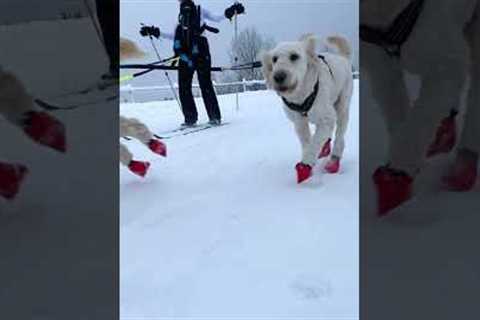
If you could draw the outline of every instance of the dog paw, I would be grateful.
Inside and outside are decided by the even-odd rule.
[[[161,156],[166,157],[167,155],[167,148],[165,144],[159,140],[153,139],[152,138],[148,144],[149,149],[153,152]]]
[[[330,155],[331,151],[331,139],[329,138],[325,143],[318,157],[318,159],[324,158]]]
[[[332,174],[338,173],[340,168],[340,159],[336,157],[332,157],[326,164],[324,168],[327,173]]]
[[[297,183],[299,184],[305,181],[310,178],[313,174],[313,171],[311,166],[307,164],[301,162],[297,164],[295,168],[297,172]]]
[[[141,177],[145,177],[147,173],[150,166],[150,163],[148,162],[138,161],[132,160],[128,166],[131,172]]]

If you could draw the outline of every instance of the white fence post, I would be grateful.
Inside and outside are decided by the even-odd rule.
[[[243,92],[246,92],[247,90],[247,82],[245,78],[244,77],[242,81],[243,87]]]

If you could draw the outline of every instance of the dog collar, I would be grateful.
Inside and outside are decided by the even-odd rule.
[[[313,106],[315,100],[319,89],[319,79],[318,79],[314,87],[314,91],[308,96],[302,104],[297,104],[290,102],[282,96],[282,100],[290,110],[297,112],[299,112],[302,116],[307,117],[308,113]]]

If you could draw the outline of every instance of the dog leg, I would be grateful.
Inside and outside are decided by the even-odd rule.
[[[147,126],[138,120],[133,118],[127,118],[120,116],[120,137],[130,137],[134,138],[138,140],[147,146],[153,152],[162,156],[167,156],[167,150],[165,144],[158,140],[153,138],[153,135],[147,127]]]
[[[345,146],[345,135],[348,127],[349,117],[349,111],[352,93],[352,88],[346,89],[339,99],[335,106],[337,113],[336,127],[335,140],[332,155],[338,158],[342,158]]]
[[[399,124],[405,120],[410,109],[411,103],[408,94],[404,79],[403,71],[398,61],[393,59],[386,54],[383,49],[362,42],[362,49],[365,53],[361,55],[362,59],[361,64],[362,68],[361,73],[367,78],[372,96],[377,103],[381,112],[386,126],[388,137],[387,145],[391,146],[391,138],[397,129]]]
[[[311,142],[311,133],[308,121],[308,119],[304,117],[297,117],[293,123],[294,123],[295,130],[298,138],[299,139],[302,151],[302,162],[306,164],[311,164],[307,162],[306,163],[307,155],[307,151],[309,146]]]
[[[311,134],[308,119],[305,117],[294,115],[292,119],[294,124],[295,130],[299,139],[301,145],[302,153],[302,161],[298,163],[295,168],[297,172],[297,182],[301,183],[311,177],[313,173],[313,168],[314,162],[308,162],[308,151],[311,144]]]
[[[326,142],[331,136],[333,132],[334,128],[334,119],[326,118],[316,125],[315,132],[311,140],[311,142],[307,149],[305,158],[304,162],[312,166],[312,167],[316,164],[318,152]]]
[[[119,149],[120,159],[120,163],[129,168],[130,171],[135,174],[139,176],[144,177],[147,173],[148,170],[150,166],[150,162],[145,162],[133,160],[133,156],[132,154],[124,144],[120,143]]]
[[[434,136],[437,125],[445,114],[449,112],[452,107],[458,105],[460,98],[460,94],[466,79],[466,63],[464,57],[457,59],[446,59],[441,67],[435,68],[427,75],[423,75],[422,80],[422,88],[418,99],[406,119],[394,133],[392,137],[391,154],[391,163],[392,167],[403,171],[413,176],[417,173],[423,163],[428,146]]]
[[[480,152],[480,131],[479,129],[480,121],[480,40],[478,37],[480,30],[480,16],[477,16],[466,31],[467,39],[470,46],[471,52],[470,88],[468,94],[464,126],[460,141],[458,150],[455,161],[448,174],[443,179],[446,188],[452,191],[470,191],[475,185],[478,174],[478,164]],[[480,14],[480,4],[477,7],[477,15]]]

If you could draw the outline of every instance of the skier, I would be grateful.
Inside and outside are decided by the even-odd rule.
[[[109,71],[102,75],[102,81],[109,83],[118,83],[119,75],[119,51],[118,28],[119,6],[119,0],[96,0],[96,7],[97,15],[100,25],[105,48],[109,59]]]
[[[238,2],[226,9],[223,16],[215,15],[200,6],[198,6],[191,0],[179,0],[180,6],[179,21],[174,33],[170,34],[164,32],[160,32],[160,28],[153,26],[143,26],[140,31],[141,36],[153,36],[159,38],[169,39],[174,41],[174,54],[180,57],[178,73],[180,100],[185,121],[181,127],[192,127],[196,125],[198,119],[198,115],[192,92],[192,81],[195,70],[197,71],[198,79],[204,102],[209,120],[209,125],[221,125],[221,114],[211,78],[211,58],[208,40],[204,34],[205,30],[217,34],[219,30],[208,25],[205,21],[220,22],[225,19],[231,20],[235,15],[244,14],[245,10],[244,6]]]

